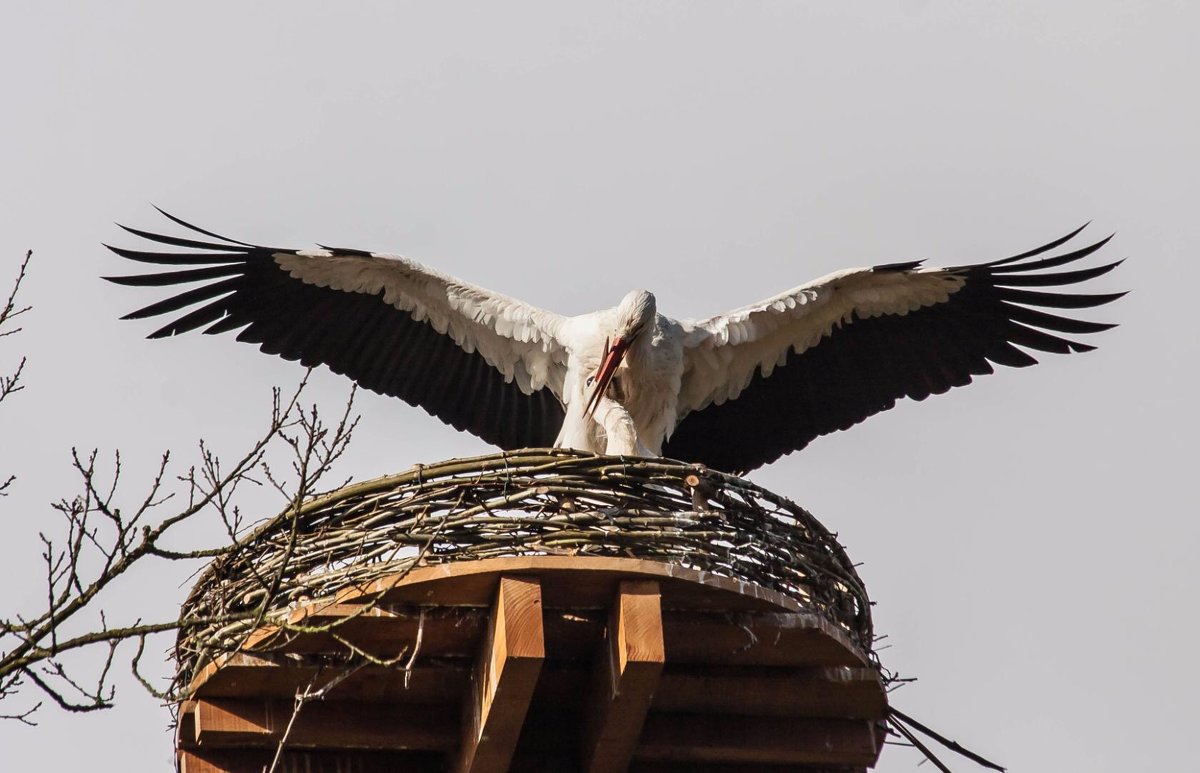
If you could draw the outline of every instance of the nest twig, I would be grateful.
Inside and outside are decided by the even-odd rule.
[[[203,572],[183,610],[185,620],[177,646],[178,676],[184,683],[213,655],[236,650],[256,621],[252,613],[269,593],[269,608],[280,617],[299,604],[423,564],[522,555],[590,555],[653,559],[751,582],[798,599],[847,633],[866,652],[870,652],[873,636],[868,599],[853,565],[833,535],[804,509],[742,479],[697,466],[659,459],[601,457],[560,449],[542,449],[447,461],[343,488],[305,503],[297,515],[264,524],[242,550],[218,559]]]

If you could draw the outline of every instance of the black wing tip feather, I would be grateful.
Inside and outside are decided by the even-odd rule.
[[[100,277],[106,281],[123,286],[139,286],[144,283],[140,281],[145,275],[124,275],[122,276],[106,276]],[[153,274],[148,276],[157,276]]]
[[[1051,241],[1041,246],[1020,254],[994,262],[994,264],[1007,263],[1014,262],[1025,258],[1034,256],[1054,249],[1072,240],[1089,226],[1093,221],[1089,220],[1065,235]],[[1105,242],[1113,237],[1110,236]]]
[[[899,272],[910,271],[918,268],[924,264],[926,260],[922,259],[920,260],[906,261],[879,265],[872,267],[871,271],[882,272]]]
[[[1033,249],[1015,255],[978,264],[955,266],[950,270],[966,270],[1010,266],[1009,271],[1021,271],[1043,267],[1040,261],[1022,264],[1020,261],[1040,255],[1060,247],[1073,239],[1093,222],[1090,220],[1064,235]],[[1115,232],[1072,254],[1047,259],[1054,262],[1044,267],[1070,262],[1086,256],[1100,249],[1115,237]],[[872,271],[909,271],[920,267],[927,261],[923,260],[914,260],[873,266]]]
[[[216,240],[216,242],[201,241],[194,239],[171,236],[130,227],[118,222],[113,224],[129,233],[144,239],[158,243],[193,249],[202,249],[235,252],[258,251],[281,251],[232,238],[200,227],[173,214],[154,204],[150,204],[155,210],[172,222],[191,232]]]
[[[985,355],[991,361],[1012,367],[1024,367],[1038,362],[1025,349],[1058,354],[1076,354],[1091,352],[1097,347],[1056,334],[1093,334],[1114,328],[1115,323],[1090,322],[1039,310],[1071,310],[1108,305],[1128,294],[1128,290],[1112,293],[1083,293],[1063,292],[1065,288],[1108,274],[1124,262],[1124,258],[1111,263],[1065,271],[1044,271],[1086,258],[1110,242],[1116,234],[1110,234],[1092,244],[1055,256],[1028,260],[1063,244],[1086,227],[1087,223],[1063,238],[1018,256],[967,267],[963,270],[969,287],[973,276],[984,282],[985,293],[998,302],[993,311],[1002,322],[1003,335]]]
[[[1097,252],[1115,237],[1115,232],[1083,247],[1060,254],[1029,260],[1065,244],[1090,225],[1090,220],[1067,235],[1026,253],[964,269],[970,285],[972,274],[982,280],[988,292],[998,303],[994,311],[1003,321],[1004,334],[985,355],[991,362],[1012,367],[1025,367],[1038,362],[1025,349],[1064,354],[1076,354],[1096,350],[1096,346],[1070,339],[1055,333],[1092,334],[1115,328],[1117,324],[1085,321],[1050,313],[1039,309],[1064,310],[1094,308],[1109,304],[1125,296],[1129,291],[1105,293],[1072,293],[1062,289],[1106,275],[1124,262],[1125,258],[1097,266],[1056,272],[1045,270],[1074,263]],[[1044,290],[1030,290],[1041,286]]]
[[[247,249],[241,245],[209,242],[203,242],[196,240],[170,236],[138,229],[118,223],[118,227],[135,236],[154,242],[174,246],[197,249],[203,249],[234,252],[243,252]]]
[[[1067,243],[1080,233],[1089,224],[1085,224],[1063,237],[1058,238],[1041,246],[1013,256],[980,263],[977,267],[993,269],[1006,265],[1002,271],[1021,271],[1053,266],[1073,262],[1097,251],[1109,243],[1116,236],[1115,232],[1110,234],[1087,246],[1063,255],[1022,263],[1027,260],[1051,251]],[[974,266],[965,266],[961,268],[971,268]]]
[[[217,239],[234,244],[253,249],[258,249],[257,245],[255,245],[212,232],[180,218],[168,212],[154,204],[150,204],[153,208],[173,222],[189,230]]]
[[[342,255],[347,255],[357,257],[374,257],[375,253],[367,250],[352,248],[335,247],[317,243],[319,248]]]
[[[1010,343],[1060,353],[1076,353],[1094,350],[1096,347],[1051,334],[1049,330],[1079,334],[1091,334],[1110,329],[1116,324],[1091,322],[1055,315],[1038,309],[1085,309],[1107,305],[1127,295],[1128,291],[1105,293],[1073,293],[1062,290],[1107,274],[1123,263],[1125,258],[1097,266],[1051,273],[1044,270],[1074,263],[1097,252],[1114,238],[1115,232],[1091,244],[1059,255],[1027,260],[1064,244],[1089,225],[1089,221],[1070,233],[1043,246],[1013,257],[962,268],[970,285],[974,276],[990,287],[994,298],[1000,302],[996,311],[1007,317]],[[1009,352],[1005,352],[997,363],[1011,365]],[[1031,331],[1023,336],[1021,331]]]
[[[225,313],[221,297],[233,292],[245,274],[254,255],[263,252],[262,248],[202,229],[152,204],[155,210],[177,225],[218,241],[202,241],[156,233],[116,223],[124,231],[145,240],[183,249],[178,252],[160,252],[123,248],[104,243],[104,247],[120,257],[137,262],[180,267],[179,270],[163,270],[140,274],[102,277],[105,281],[124,286],[177,287],[195,285],[166,298],[123,315],[121,320],[136,320],[171,314],[198,304],[197,308],[173,319],[147,336],[151,339],[171,337],[223,320]]]

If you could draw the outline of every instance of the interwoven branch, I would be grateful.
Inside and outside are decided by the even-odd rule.
[[[586,555],[653,559],[751,582],[798,599],[846,632],[867,653],[873,637],[868,600],[861,581],[837,539],[804,509],[742,479],[695,466],[666,460],[601,457],[560,449],[522,451],[449,461],[346,487],[303,504],[297,516],[266,523],[234,553],[219,558],[203,573],[184,608],[177,657],[183,684],[214,654],[236,650],[254,624],[265,594],[271,592],[268,619],[280,619],[299,604],[406,571],[414,565],[521,555]],[[279,579],[269,590],[260,579],[265,576]]]

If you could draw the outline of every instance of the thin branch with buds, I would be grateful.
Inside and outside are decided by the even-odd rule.
[[[0,339],[21,332],[21,327],[12,327],[13,320],[31,310],[30,306],[17,306],[17,298],[22,284],[26,277],[32,256],[32,250],[26,252],[24,258],[19,266],[17,276],[6,299],[0,309]],[[25,387],[21,381],[27,361],[26,357],[21,357],[14,369],[8,373],[0,373],[0,403]],[[5,496],[5,492],[15,480],[15,475],[0,477],[0,496]],[[0,697],[3,697],[4,684],[0,682]],[[24,715],[19,715],[15,718],[20,718]]]
[[[72,451],[71,463],[80,481],[80,492],[52,505],[62,518],[62,534],[40,534],[45,591],[42,610],[29,614],[7,614],[0,618],[0,701],[10,701],[27,690],[37,690],[65,711],[92,711],[110,708],[115,695],[110,676],[122,642],[135,641],[136,649],[128,664],[136,679],[164,701],[178,699],[177,684],[160,691],[139,670],[149,636],[252,619],[255,627],[265,619],[274,596],[289,568],[286,561],[255,579],[263,592],[257,607],[249,611],[110,626],[104,611],[106,590],[134,567],[154,560],[172,562],[218,559],[241,552],[261,529],[252,530],[236,504],[242,484],[270,485],[285,499],[285,508],[267,523],[290,524],[290,539],[294,542],[300,505],[313,496],[348,446],[357,422],[352,413],[353,391],[335,424],[327,426],[317,408],[299,403],[307,382],[307,376],[286,400],[278,389],[273,394],[270,418],[258,439],[230,466],[207,444],[201,441],[198,463],[172,478],[172,455],[164,452],[144,493],[130,502],[122,487],[124,472],[120,453],[113,454],[110,471],[104,472],[100,453]],[[214,545],[176,549],[168,541],[182,523],[215,515],[228,539]],[[101,648],[104,657],[95,678],[79,679],[63,657],[80,650]],[[16,305],[16,292],[26,271],[28,257],[0,318],[1,325],[27,310]],[[44,702],[0,716],[31,724],[33,714]],[[4,379],[5,397],[18,389],[19,370]],[[272,467],[269,460],[283,451],[286,455],[285,475]]]

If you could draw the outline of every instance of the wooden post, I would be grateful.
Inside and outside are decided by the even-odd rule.
[[[479,656],[464,708],[463,735],[457,770],[461,773],[502,773],[508,770],[545,656],[540,580],[534,578],[501,576],[487,634]]]
[[[663,668],[665,658],[659,583],[651,581],[622,581],[619,586],[611,611],[603,649],[595,668],[583,735],[584,770],[588,773],[618,773],[628,768]]]

